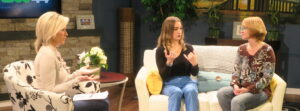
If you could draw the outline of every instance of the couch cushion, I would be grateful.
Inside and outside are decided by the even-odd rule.
[[[200,111],[210,111],[210,108],[209,103],[210,99],[207,94],[208,93],[199,93],[198,96]]]
[[[210,91],[212,92],[208,92],[207,95],[208,95],[210,99],[209,103],[210,111],[222,111],[222,109],[220,105],[219,104],[217,96],[217,91]]]
[[[168,96],[162,95],[151,95],[149,99],[149,110],[147,111],[168,111]]]
[[[150,93],[150,94],[154,95],[152,94],[160,94],[161,90],[162,90],[163,84],[162,78],[161,78],[159,73],[158,70],[152,70],[148,73],[150,73],[148,76],[146,81],[148,90]]]
[[[263,104],[255,108],[248,110],[246,111],[273,111],[272,103],[268,101]]]
[[[232,73],[233,71],[234,62],[236,57],[238,47],[234,46],[207,46],[193,45],[194,48],[197,54],[198,60],[198,64],[201,71],[216,72],[228,73]]]
[[[198,88],[199,92],[215,91],[223,87],[231,85],[230,84],[232,74],[231,76],[231,74],[227,74],[223,73],[213,72],[199,71],[198,76]]]

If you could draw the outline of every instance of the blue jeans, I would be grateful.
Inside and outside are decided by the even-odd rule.
[[[169,97],[168,101],[169,101],[168,107],[168,111],[180,111],[181,101],[182,97],[183,98],[186,106],[186,111],[198,111],[199,106],[198,95],[198,91],[197,82],[193,81],[189,76],[177,76],[166,82],[164,82],[164,87],[162,92],[163,94],[168,96]]]
[[[264,91],[263,93],[263,91],[256,94],[249,93],[244,93],[236,96],[233,92],[233,87],[229,86],[225,87],[224,87],[220,89],[219,88],[217,95],[219,103],[223,111],[246,111],[246,110],[254,108],[266,102],[268,98],[268,97]],[[275,94],[274,96],[276,96]]]

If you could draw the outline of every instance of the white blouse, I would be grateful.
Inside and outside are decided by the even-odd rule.
[[[79,80],[75,78],[81,74],[76,73],[76,71],[72,74],[71,75],[68,67],[67,67],[65,62],[62,58],[60,54],[55,47],[51,46],[52,45],[48,45],[46,46],[42,46],[39,50],[37,54],[34,62],[35,70],[37,81],[37,86],[35,86],[39,89],[55,92],[60,93],[66,92],[67,90],[72,89],[72,85],[79,82]]]

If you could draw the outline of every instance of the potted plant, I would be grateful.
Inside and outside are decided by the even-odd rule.
[[[220,28],[222,21],[222,15],[219,11],[220,5],[213,6],[213,2],[211,2],[211,6],[208,11],[207,14],[208,14],[208,18],[209,32],[209,36],[207,37],[212,38],[219,38],[220,36],[221,29]]]
[[[274,10],[274,11],[269,12],[268,16],[269,14],[269,16],[271,27],[269,31],[268,32],[267,39],[270,41],[277,41],[280,33],[279,30],[279,20],[280,14],[279,12]]]
[[[197,18],[197,15],[195,11],[196,7],[196,6],[193,5],[193,3],[198,0],[141,0],[142,4],[146,7],[146,10],[150,11],[150,13],[147,19],[147,21],[149,21],[155,23],[161,24],[164,19],[169,16],[175,16],[183,20]]]

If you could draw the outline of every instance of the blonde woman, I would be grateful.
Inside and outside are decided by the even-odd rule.
[[[269,84],[272,78],[275,67],[275,57],[274,52],[271,46],[263,42],[267,33],[266,28],[263,21],[260,17],[247,17],[242,21],[242,25],[243,29],[241,33],[243,39],[248,41],[248,42],[239,46],[238,50],[236,63],[234,67],[234,71],[232,77],[231,86],[222,88],[219,90],[217,95],[221,108],[225,111],[243,111],[254,108],[266,102],[271,94],[270,88]]]
[[[61,15],[55,12],[47,12],[39,17],[36,26],[36,36],[35,47],[37,54],[34,62],[36,75],[37,79],[37,88],[40,89],[54,92],[59,93],[65,93],[69,95],[69,96],[73,96],[71,91],[73,85],[79,82],[93,80],[88,75],[99,70],[99,69],[90,70],[84,67],[76,71],[72,74],[70,74],[70,71],[62,57],[57,49],[60,46],[64,44],[67,38],[68,34],[66,30],[66,27],[69,21],[69,18]],[[108,105],[105,101],[101,101],[97,100],[98,101],[83,101],[75,102],[75,111],[85,111],[89,110],[98,111],[108,111]]]
[[[184,32],[181,20],[179,18],[171,16],[165,19],[162,25],[161,32],[158,41],[156,53],[156,61],[158,68],[160,74],[163,80],[164,84],[163,91],[162,89],[162,94],[169,96],[168,102],[169,100],[168,111],[180,111],[181,101],[183,98],[184,100],[187,111],[198,111],[199,106],[198,99],[198,92],[197,83],[190,78],[191,74],[195,76],[199,71],[198,67],[197,58],[194,52],[192,46],[184,42]]]

